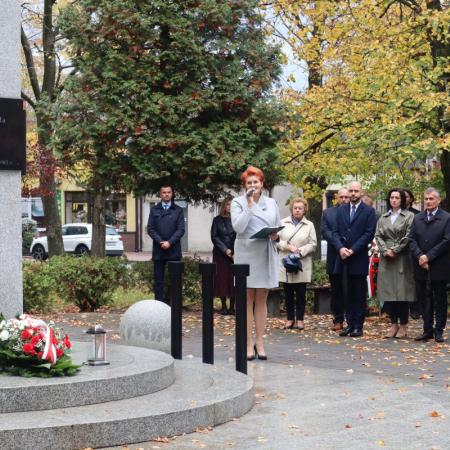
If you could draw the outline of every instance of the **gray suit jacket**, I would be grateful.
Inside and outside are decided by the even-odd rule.
[[[274,199],[261,195],[259,202],[250,209],[247,204],[247,200],[245,195],[233,199],[231,206],[231,218],[233,227],[237,234],[235,244],[235,255],[234,260],[235,264],[250,264],[250,274],[247,280],[247,287],[252,288],[272,288],[278,286],[279,264],[279,260],[276,248],[275,242],[268,239],[248,239],[254,234],[264,227],[274,227],[280,225],[280,217],[278,207]]]

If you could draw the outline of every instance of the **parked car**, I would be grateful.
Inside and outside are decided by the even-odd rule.
[[[82,256],[90,253],[92,240],[92,224],[75,223],[67,224],[62,227],[62,235],[64,247],[64,252],[71,253]],[[124,250],[122,238],[115,228],[107,225],[106,227],[105,246],[105,254],[109,256],[121,256]],[[30,251],[34,259],[39,260],[45,260],[48,256],[48,248],[47,237],[42,237],[34,238],[31,245]]]

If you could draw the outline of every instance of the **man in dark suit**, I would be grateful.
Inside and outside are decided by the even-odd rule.
[[[376,226],[376,219],[375,210],[361,201],[362,189],[360,182],[352,182],[348,189],[351,203],[342,205],[338,208],[332,234],[332,244],[340,256],[335,261],[333,273],[342,277],[345,299],[345,311],[347,326],[340,332],[340,336],[347,336],[358,337],[363,335],[363,327],[365,315],[366,295],[367,290],[366,286],[369,264],[368,247],[374,237]]]
[[[183,210],[173,202],[173,191],[171,186],[167,185],[160,188],[160,194],[161,202],[151,208],[147,227],[147,231],[153,242],[152,259],[154,263],[154,293],[157,300],[164,301],[164,276],[165,266],[168,261],[177,261],[181,260],[182,254],[180,241],[185,232],[185,226]]]
[[[439,192],[433,188],[428,188],[425,192],[424,197],[425,211],[416,215],[414,219],[409,238],[411,250],[414,262],[414,277],[416,282],[417,292],[422,308],[424,324],[423,333],[414,339],[418,341],[425,341],[434,338],[436,342],[444,342],[443,334],[447,319],[447,304],[446,285],[450,278],[450,215],[439,207],[441,200]],[[429,282],[429,291],[427,294],[427,282]]]
[[[333,273],[335,261],[339,256],[332,243],[332,235],[333,227],[336,221],[336,216],[338,208],[341,205],[349,202],[349,196],[347,188],[343,188],[338,191],[336,197],[336,205],[324,210],[321,221],[321,232],[323,239],[327,241],[327,272],[329,277],[331,288],[331,309],[333,316],[333,325],[332,329],[335,331],[340,331],[343,329],[344,315],[344,303],[342,281],[341,275]]]

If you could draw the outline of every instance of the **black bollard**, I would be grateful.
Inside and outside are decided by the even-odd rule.
[[[171,354],[174,359],[182,359],[182,275],[184,271],[184,263],[179,261],[168,261],[170,286],[169,287],[169,294],[171,309]]]
[[[236,342],[235,346],[236,362],[236,370],[241,372],[247,374],[247,323],[247,282],[246,278],[249,274],[249,264],[232,264],[232,272],[234,276],[235,283],[236,333]]]
[[[202,276],[202,357],[204,363],[214,364],[214,342],[213,319],[213,299],[214,277],[216,270],[216,263],[199,262],[199,271]]]

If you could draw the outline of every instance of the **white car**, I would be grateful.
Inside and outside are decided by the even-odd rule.
[[[65,252],[80,255],[89,254],[91,249],[92,235],[92,224],[76,223],[67,224],[62,227],[62,234],[64,249]],[[109,256],[121,256],[124,250],[123,245],[122,238],[114,227],[106,225],[105,248],[105,254]],[[47,237],[33,238],[30,251],[34,259],[39,260],[45,260],[48,256],[48,248]]]

